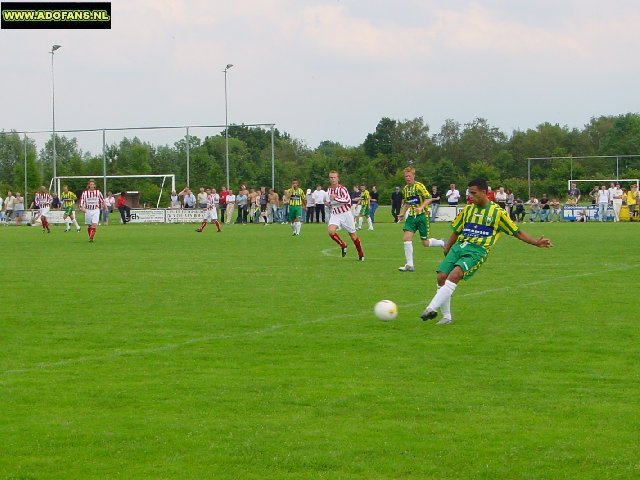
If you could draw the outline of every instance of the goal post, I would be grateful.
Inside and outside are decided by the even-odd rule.
[[[61,180],[70,179],[70,180],[77,179],[104,179],[104,183],[105,195],[107,188],[107,180],[110,179],[144,178],[161,178],[162,182],[160,186],[159,196],[156,202],[156,208],[159,206],[164,188],[167,178],[171,179],[171,191],[176,191],[175,174],[147,174],[143,175],[106,175],[97,176],[93,175],[71,176],[57,176],[51,179],[50,190],[55,186],[55,191],[61,191]]]

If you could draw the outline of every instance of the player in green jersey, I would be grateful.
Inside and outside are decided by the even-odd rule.
[[[399,222],[407,216],[403,228],[404,233],[403,238],[406,263],[403,267],[397,269],[404,272],[414,272],[413,247],[413,237],[417,230],[423,245],[426,247],[444,247],[444,241],[433,238],[429,238],[430,220],[426,213],[427,208],[432,200],[427,188],[421,183],[415,181],[415,169],[411,167],[404,168],[404,178],[407,183],[402,190],[403,202],[398,218]]]
[[[368,230],[374,230],[370,214],[371,214],[370,208],[371,206],[371,195],[364,184],[359,186],[360,192],[360,211],[358,217],[358,224],[357,229],[362,230],[363,218],[367,219],[368,226]]]
[[[289,191],[289,205],[288,218],[291,224],[293,236],[299,236],[300,234],[302,224],[301,222],[303,205],[305,204],[306,198],[304,190],[299,187],[299,182],[297,179],[293,179],[291,188]]]
[[[446,256],[437,269],[437,292],[420,317],[424,320],[436,318],[438,309],[441,309],[443,317],[437,324],[449,324],[453,322],[450,305],[450,300],[460,280],[471,278],[485,260],[491,248],[497,241],[502,233],[513,236],[526,243],[542,248],[551,248],[552,242],[543,236],[536,240],[517,226],[509,217],[506,211],[487,198],[488,187],[487,180],[477,177],[469,182],[469,195],[474,201],[458,213],[451,226],[453,231],[444,248]]]
[[[75,213],[74,208],[77,198],[74,192],[69,191],[68,185],[64,185],[63,190],[60,195],[60,199],[63,205],[64,209],[63,218],[66,226],[65,231],[66,232],[70,231],[71,222],[73,222],[77,232],[80,232],[80,228],[77,222]]]

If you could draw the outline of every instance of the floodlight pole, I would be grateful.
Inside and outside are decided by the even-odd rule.
[[[51,56],[52,85],[52,141],[53,163],[53,176],[54,180],[57,177],[56,154],[55,115],[55,92],[54,69],[54,52],[60,48],[60,45],[53,45],[50,52]],[[58,193],[56,182],[54,181],[54,189],[55,193]]]
[[[230,68],[233,67],[233,64],[227,64],[224,70],[224,82],[225,104],[225,149],[226,171],[226,187],[229,188],[230,187],[229,166],[229,153],[228,130],[228,112],[227,89],[227,73]]]

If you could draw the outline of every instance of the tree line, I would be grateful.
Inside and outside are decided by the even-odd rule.
[[[640,178],[640,158],[630,157],[640,153],[640,114],[629,113],[616,116],[593,117],[582,129],[545,123],[524,131],[515,129],[509,136],[480,117],[464,125],[454,120],[446,120],[437,133],[432,133],[422,117],[400,120],[383,117],[359,146],[345,146],[330,140],[323,141],[314,149],[287,133],[275,129],[275,189],[282,192],[295,177],[307,188],[326,184],[327,171],[334,169],[340,171],[342,183],[348,186],[363,183],[377,186],[381,194],[381,203],[386,203],[393,188],[404,183],[402,171],[409,164],[417,169],[417,179],[430,186],[434,184],[445,190],[451,182],[464,186],[469,178],[480,176],[488,179],[491,186],[512,188],[517,195],[528,196],[528,158],[551,157],[618,156],[618,159],[558,160],[534,161],[531,167],[532,193],[562,197],[566,192],[566,183],[573,171],[573,178]],[[175,172],[179,187],[186,185],[187,140],[183,139],[171,145],[153,145],[134,136],[106,146],[107,175],[126,175]],[[12,132],[0,132],[0,191],[24,189],[25,155],[29,193],[42,184],[48,185],[52,175],[53,144],[51,137],[38,152],[34,139]],[[230,181],[235,190],[241,184],[254,187],[271,186],[271,131],[261,127],[228,126]],[[189,136],[190,187],[223,186],[226,182],[225,131],[219,134],[202,138]],[[81,151],[77,139],[56,134],[57,175],[103,175],[103,155]],[[109,180],[109,189],[115,192],[124,189],[141,191],[143,201],[155,201],[160,189],[158,182],[141,179]],[[81,191],[86,183],[83,179],[67,182],[74,191]]]

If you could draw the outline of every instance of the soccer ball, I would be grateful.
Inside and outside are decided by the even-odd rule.
[[[397,305],[393,301],[387,300],[382,300],[375,304],[374,313],[379,320],[386,321],[390,321],[396,318],[398,311]]]

